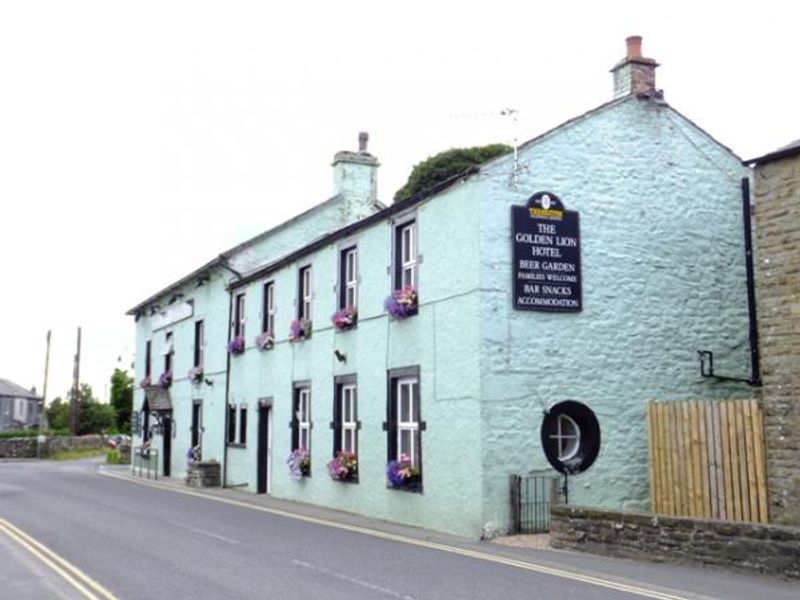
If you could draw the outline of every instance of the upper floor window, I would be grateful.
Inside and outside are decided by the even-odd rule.
[[[235,300],[234,315],[234,337],[240,336],[244,339],[245,333],[245,293],[236,294]]]
[[[271,332],[274,336],[275,328],[275,310],[274,287],[274,283],[272,282],[264,283],[263,290],[262,323],[262,332]]]
[[[395,246],[396,250],[395,265],[395,288],[398,289],[408,286],[417,287],[417,267],[418,263],[417,246],[417,234],[415,221],[410,221],[399,225],[396,229],[396,235]]]
[[[164,359],[164,372],[166,373],[171,372],[173,367],[172,360],[174,351],[173,332],[167,332],[165,336]]]
[[[309,265],[299,269],[299,273],[298,314],[298,319],[310,321],[312,317],[311,306],[312,297],[311,274],[311,266]]]
[[[342,250],[340,259],[339,308],[342,309],[350,307],[357,308],[358,297],[357,262],[357,248],[354,246]]]
[[[194,362],[193,366],[198,367],[203,366],[204,362],[204,347],[205,343],[204,330],[204,320],[199,320],[195,322],[194,341]]]
[[[149,379],[151,375],[152,353],[152,340],[147,340],[145,348],[145,377]]]

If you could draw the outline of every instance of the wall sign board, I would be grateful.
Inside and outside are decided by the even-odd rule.
[[[512,206],[513,286],[514,309],[557,312],[577,312],[582,310],[580,256],[579,212],[566,210],[557,196],[548,192],[537,192],[530,197],[525,206]]]

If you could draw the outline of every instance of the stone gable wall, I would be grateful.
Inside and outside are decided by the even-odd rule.
[[[765,436],[771,521],[800,524],[800,155],[758,166],[755,175],[756,288],[765,420]]]

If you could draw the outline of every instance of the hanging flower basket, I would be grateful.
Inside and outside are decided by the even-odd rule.
[[[228,347],[228,352],[232,355],[239,355],[243,353],[245,349],[245,341],[243,336],[237,335],[229,342]]]
[[[261,351],[272,349],[274,345],[274,336],[271,330],[267,330],[256,336],[255,341],[255,346]]]
[[[139,383],[140,388],[145,388],[151,386],[151,380],[150,376],[145,376]]]
[[[172,370],[167,370],[160,375],[158,385],[164,389],[168,389],[172,383]]]
[[[189,448],[186,455],[187,461],[191,463],[193,462],[197,462],[201,460],[201,447],[198,443],[198,445]]]
[[[402,453],[398,459],[389,461],[386,468],[386,473],[389,484],[394,488],[405,488],[412,487],[420,483],[421,479],[421,474],[419,469],[412,465],[410,458],[407,454]]]
[[[302,341],[311,337],[312,329],[312,321],[305,319],[299,319],[291,321],[290,327],[289,342],[297,342]]]
[[[397,319],[403,319],[416,314],[418,307],[418,298],[416,289],[412,285],[408,285],[394,292],[384,300],[384,307],[387,313]]]
[[[358,463],[356,453],[345,451],[339,451],[334,458],[327,463],[328,472],[331,478],[338,481],[346,481],[356,479],[358,472]]]
[[[200,384],[203,380],[204,370],[203,366],[199,365],[191,368],[188,372],[187,376],[190,381],[194,384]]]
[[[287,456],[286,461],[290,477],[295,481],[299,481],[306,477],[310,476],[311,469],[310,464],[310,456],[308,450],[304,448],[299,448],[294,450]]]
[[[357,311],[355,307],[349,306],[342,309],[338,310],[331,316],[331,320],[336,330],[343,331],[347,330],[354,326],[357,321]]]

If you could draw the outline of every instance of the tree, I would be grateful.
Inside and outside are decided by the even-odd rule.
[[[465,171],[470,167],[477,166],[496,157],[512,151],[510,146],[503,144],[490,144],[490,145],[467,148],[455,148],[437,154],[414,166],[405,185],[398,190],[393,198],[395,202],[408,198],[421,191],[431,187]]]
[[[115,369],[111,377],[110,403],[115,412],[115,421],[117,430],[121,433],[130,434],[134,385],[133,378],[128,375],[127,371]]]
[[[113,428],[115,423],[115,413],[112,406],[102,403],[93,397],[93,392],[90,384],[82,383],[80,387],[80,395],[77,435],[82,435],[103,433]],[[48,412],[51,429],[59,429],[55,423],[61,424],[61,421],[54,421],[53,418],[61,419],[63,410],[64,428],[69,429],[69,402],[63,402],[58,397],[52,404]],[[70,389],[66,395],[71,401],[74,391]],[[59,408],[54,410],[58,401]]]
[[[61,397],[56,397],[46,409],[48,425],[51,430],[56,431],[69,429],[69,404],[65,402]]]

